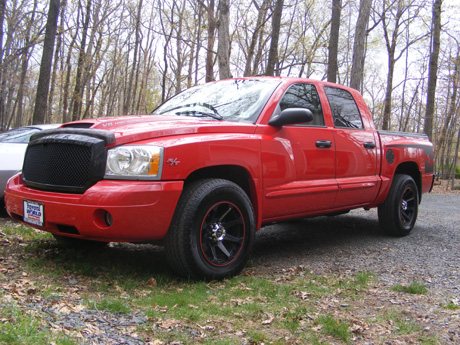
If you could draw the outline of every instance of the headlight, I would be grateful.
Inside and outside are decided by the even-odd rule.
[[[105,179],[127,179],[150,180],[157,180],[161,179],[163,156],[163,147],[149,146],[148,145],[136,146],[127,145],[114,148],[108,150],[107,157]]]

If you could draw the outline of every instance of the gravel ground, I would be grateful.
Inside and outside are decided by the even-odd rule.
[[[316,273],[353,273],[364,270],[370,271],[378,276],[379,280],[389,285],[410,283],[415,280],[425,283],[433,293],[449,298],[460,298],[460,194],[429,194],[423,196],[416,225],[409,236],[401,238],[387,237],[379,228],[376,210],[353,210],[349,214],[330,218],[322,217],[268,226],[262,229],[258,235],[254,257],[254,270],[275,272],[297,265],[302,265]]]

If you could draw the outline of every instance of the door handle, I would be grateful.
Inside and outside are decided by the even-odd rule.
[[[366,142],[362,145],[366,148],[369,149],[374,149],[376,146],[377,145],[373,142]]]
[[[330,148],[332,146],[332,142],[327,140],[319,140],[318,142],[317,140],[315,144],[317,148]]]

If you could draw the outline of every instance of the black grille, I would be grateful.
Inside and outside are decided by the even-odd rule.
[[[91,157],[91,147],[57,143],[45,143],[43,144],[31,146],[28,150],[26,163],[23,171],[26,181],[32,181],[39,184],[67,186],[84,187],[89,176]]]
[[[23,179],[27,185],[35,188],[53,191],[73,192],[82,193],[98,181],[102,179],[105,173],[106,151],[104,147],[106,143],[103,139],[80,134],[68,133],[57,130],[46,135],[34,139],[30,142],[25,156],[23,170]]]

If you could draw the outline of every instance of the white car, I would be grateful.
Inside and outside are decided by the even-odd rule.
[[[41,130],[60,127],[60,124],[47,124],[45,125],[34,125],[13,129],[6,132],[0,133],[0,212],[3,211],[4,203],[3,196],[4,198],[4,189],[9,178],[14,175],[22,169],[25,152],[31,136],[35,133]]]

